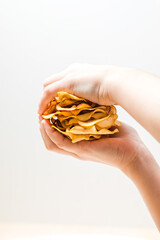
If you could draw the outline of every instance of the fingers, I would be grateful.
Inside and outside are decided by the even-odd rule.
[[[53,151],[61,153],[61,150],[57,148],[57,147],[51,140],[48,136],[43,126],[42,121],[40,121],[40,130],[42,138],[44,142],[45,146],[47,149],[48,150],[53,150]],[[64,152],[63,149],[62,152]]]
[[[48,78],[44,81],[43,86],[44,88],[53,83],[57,81],[62,80],[62,79],[68,77],[66,76],[73,72],[76,68],[80,66],[81,65],[77,63],[73,63],[75,64],[72,64],[64,70],[62,72],[55,74],[54,74]]]
[[[52,144],[52,142],[46,133],[43,126],[42,125],[40,121],[40,132],[43,140],[46,148],[49,150],[51,150]]]
[[[47,134],[43,125],[44,125],[43,122],[45,120],[40,120],[40,129],[41,135],[43,139],[45,146],[48,149],[46,150],[52,151],[65,155],[69,155],[71,156],[79,159],[78,155],[75,154],[71,152],[68,152],[64,150],[59,148],[50,138]]]
[[[72,82],[68,79],[67,78],[65,79],[54,82],[51,84],[47,86],[46,86],[43,92],[39,105],[38,113],[41,115],[46,109],[48,105],[49,102],[55,97],[56,97],[58,91],[66,91],[70,93],[72,93]]]
[[[43,86],[44,88],[53,83],[57,81],[62,80],[62,78],[64,78],[67,73],[67,69],[59,73],[55,74],[54,74],[48,78],[44,81]]]
[[[45,120],[43,120],[43,125],[46,132],[48,136],[56,146],[63,150],[71,152],[77,155],[80,153],[79,145],[78,143],[74,143],[74,144],[66,137],[62,134],[60,133],[56,130],[51,128],[49,122]]]

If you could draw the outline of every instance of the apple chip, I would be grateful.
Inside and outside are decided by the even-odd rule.
[[[116,126],[121,126],[121,122],[117,120],[118,116],[116,113],[116,109],[112,104],[111,106],[99,105],[88,100],[73,95],[66,92],[58,92],[58,96],[53,99],[48,105],[47,109],[42,116],[46,119],[50,120],[51,127],[54,128],[62,134],[72,140],[72,143],[78,142],[82,140],[94,140],[99,139],[105,136],[107,137],[112,134],[119,132]]]

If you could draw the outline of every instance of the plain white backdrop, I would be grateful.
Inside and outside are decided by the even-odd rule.
[[[25,1],[17,0],[0,0],[0,107],[1,111],[0,128],[0,221],[70,224],[97,225],[123,227],[150,227],[154,225],[146,207],[138,191],[131,181],[118,170],[111,167],[89,162],[82,162],[72,158],[48,152],[45,148],[41,139],[38,126],[37,111],[38,102],[41,95],[43,80],[52,74],[62,70],[70,64],[75,62],[99,64],[112,64],[135,67],[160,75],[160,1],[152,0],[61,0],[29,0]],[[157,160],[160,162],[160,145],[141,126],[122,109],[118,106],[119,119],[135,127],[146,144]]]

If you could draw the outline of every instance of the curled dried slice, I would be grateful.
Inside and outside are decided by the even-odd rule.
[[[78,101],[75,102],[74,100],[66,99],[64,100],[60,103],[61,107],[68,107],[74,104],[78,105],[80,102]]]
[[[57,104],[55,100],[53,100],[48,104],[48,108],[44,113],[44,115],[47,115],[53,112],[54,112],[56,104]]]
[[[62,107],[61,107],[60,103],[56,105],[56,110],[61,111],[68,111],[79,110],[91,108],[91,106],[89,104],[83,103],[80,104],[76,106],[77,105],[73,105],[73,106],[68,108]]]
[[[112,105],[110,107],[110,111],[112,114],[116,114],[116,112],[117,112],[115,107]]]
[[[104,120],[100,121],[98,121],[95,125],[101,128],[105,128],[109,129],[111,127],[115,124],[116,120],[118,117],[118,115],[117,114],[113,115],[113,113],[110,117],[109,115],[108,118],[104,118]]]
[[[71,129],[69,128],[66,129],[66,133],[79,134],[93,134],[93,135],[97,134],[104,135],[109,134],[113,134],[115,133],[120,131],[118,129],[114,129],[113,131],[106,129],[102,129],[98,131],[95,126],[89,127],[90,128],[85,128],[81,126],[77,126],[79,125],[72,127]]]
[[[121,122],[117,120],[116,120],[114,124],[114,126],[121,126]]]
[[[83,108],[82,107],[79,109],[73,110],[73,114],[76,115],[77,115],[81,113],[81,111],[92,111],[96,109],[102,111],[100,110],[105,110],[103,111],[108,112],[108,106],[101,106],[93,107],[89,106],[91,107],[85,107],[87,106],[83,105],[82,104]]]
[[[73,107],[69,107],[67,108],[68,107],[65,108],[60,106],[60,104],[57,104],[56,109],[58,111],[71,111],[76,109],[78,107],[75,105],[71,106]]]
[[[101,135],[97,135],[83,134],[72,134],[72,143],[74,143],[84,140],[91,140],[98,139],[102,136]]]
[[[58,116],[62,116],[67,117],[73,115],[69,112],[65,111],[58,111],[47,115],[43,115],[41,116],[45,119],[49,119],[52,118],[57,115]]]
[[[94,141],[94,139],[98,139],[102,136],[98,135],[84,134],[71,134],[73,133],[63,131],[58,128],[57,127],[52,125],[51,127],[54,128],[64,135],[65,135],[72,140],[72,143],[75,143],[82,140],[91,140],[91,137]]]
[[[67,99],[73,100],[76,101],[86,101],[84,102],[88,101],[84,99],[68,93],[66,92],[61,92],[63,91],[59,92],[58,93],[59,102],[61,102]]]
[[[44,115],[41,116],[45,119],[49,119],[53,118],[53,116],[57,114],[53,113],[52,114]]]
[[[111,127],[114,123],[118,116],[116,115],[109,115],[105,117],[100,119],[93,120],[82,122],[83,121],[78,121],[78,123],[79,125],[84,127],[87,128],[92,126],[97,125],[102,128],[107,128],[108,126]]]
[[[94,110],[93,110],[83,114],[83,113],[80,114],[76,116],[77,119],[81,121],[86,121],[90,119],[92,116],[92,118],[96,118],[98,116],[98,118],[101,118],[107,115],[106,111],[102,109],[98,108]],[[96,115],[97,113],[98,115]]]
[[[92,118],[97,119],[103,118],[103,117],[107,116],[107,113],[105,112],[95,112],[92,116]]]

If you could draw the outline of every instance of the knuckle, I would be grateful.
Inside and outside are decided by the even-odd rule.
[[[64,146],[63,141],[59,141],[55,144],[60,148],[63,148]]]
[[[68,74],[64,79],[63,83],[67,84],[68,86],[68,84],[71,80],[71,74]]]
[[[46,148],[48,151],[52,151],[52,144],[46,144]]]
[[[50,87],[46,87],[44,91],[44,95],[46,96],[50,94],[51,92]]]
[[[43,84],[43,88],[45,88],[47,85],[47,80],[44,80]]]
[[[62,138],[59,138],[56,143],[56,144],[59,148],[64,149],[66,145],[66,138],[62,136]]]
[[[76,77],[73,76],[73,74],[69,76],[69,80],[67,82],[67,87],[72,90],[74,87],[76,83]]]
[[[71,74],[69,75],[64,79],[63,83],[63,87],[68,89],[72,90],[75,84],[75,79],[73,75]]]

